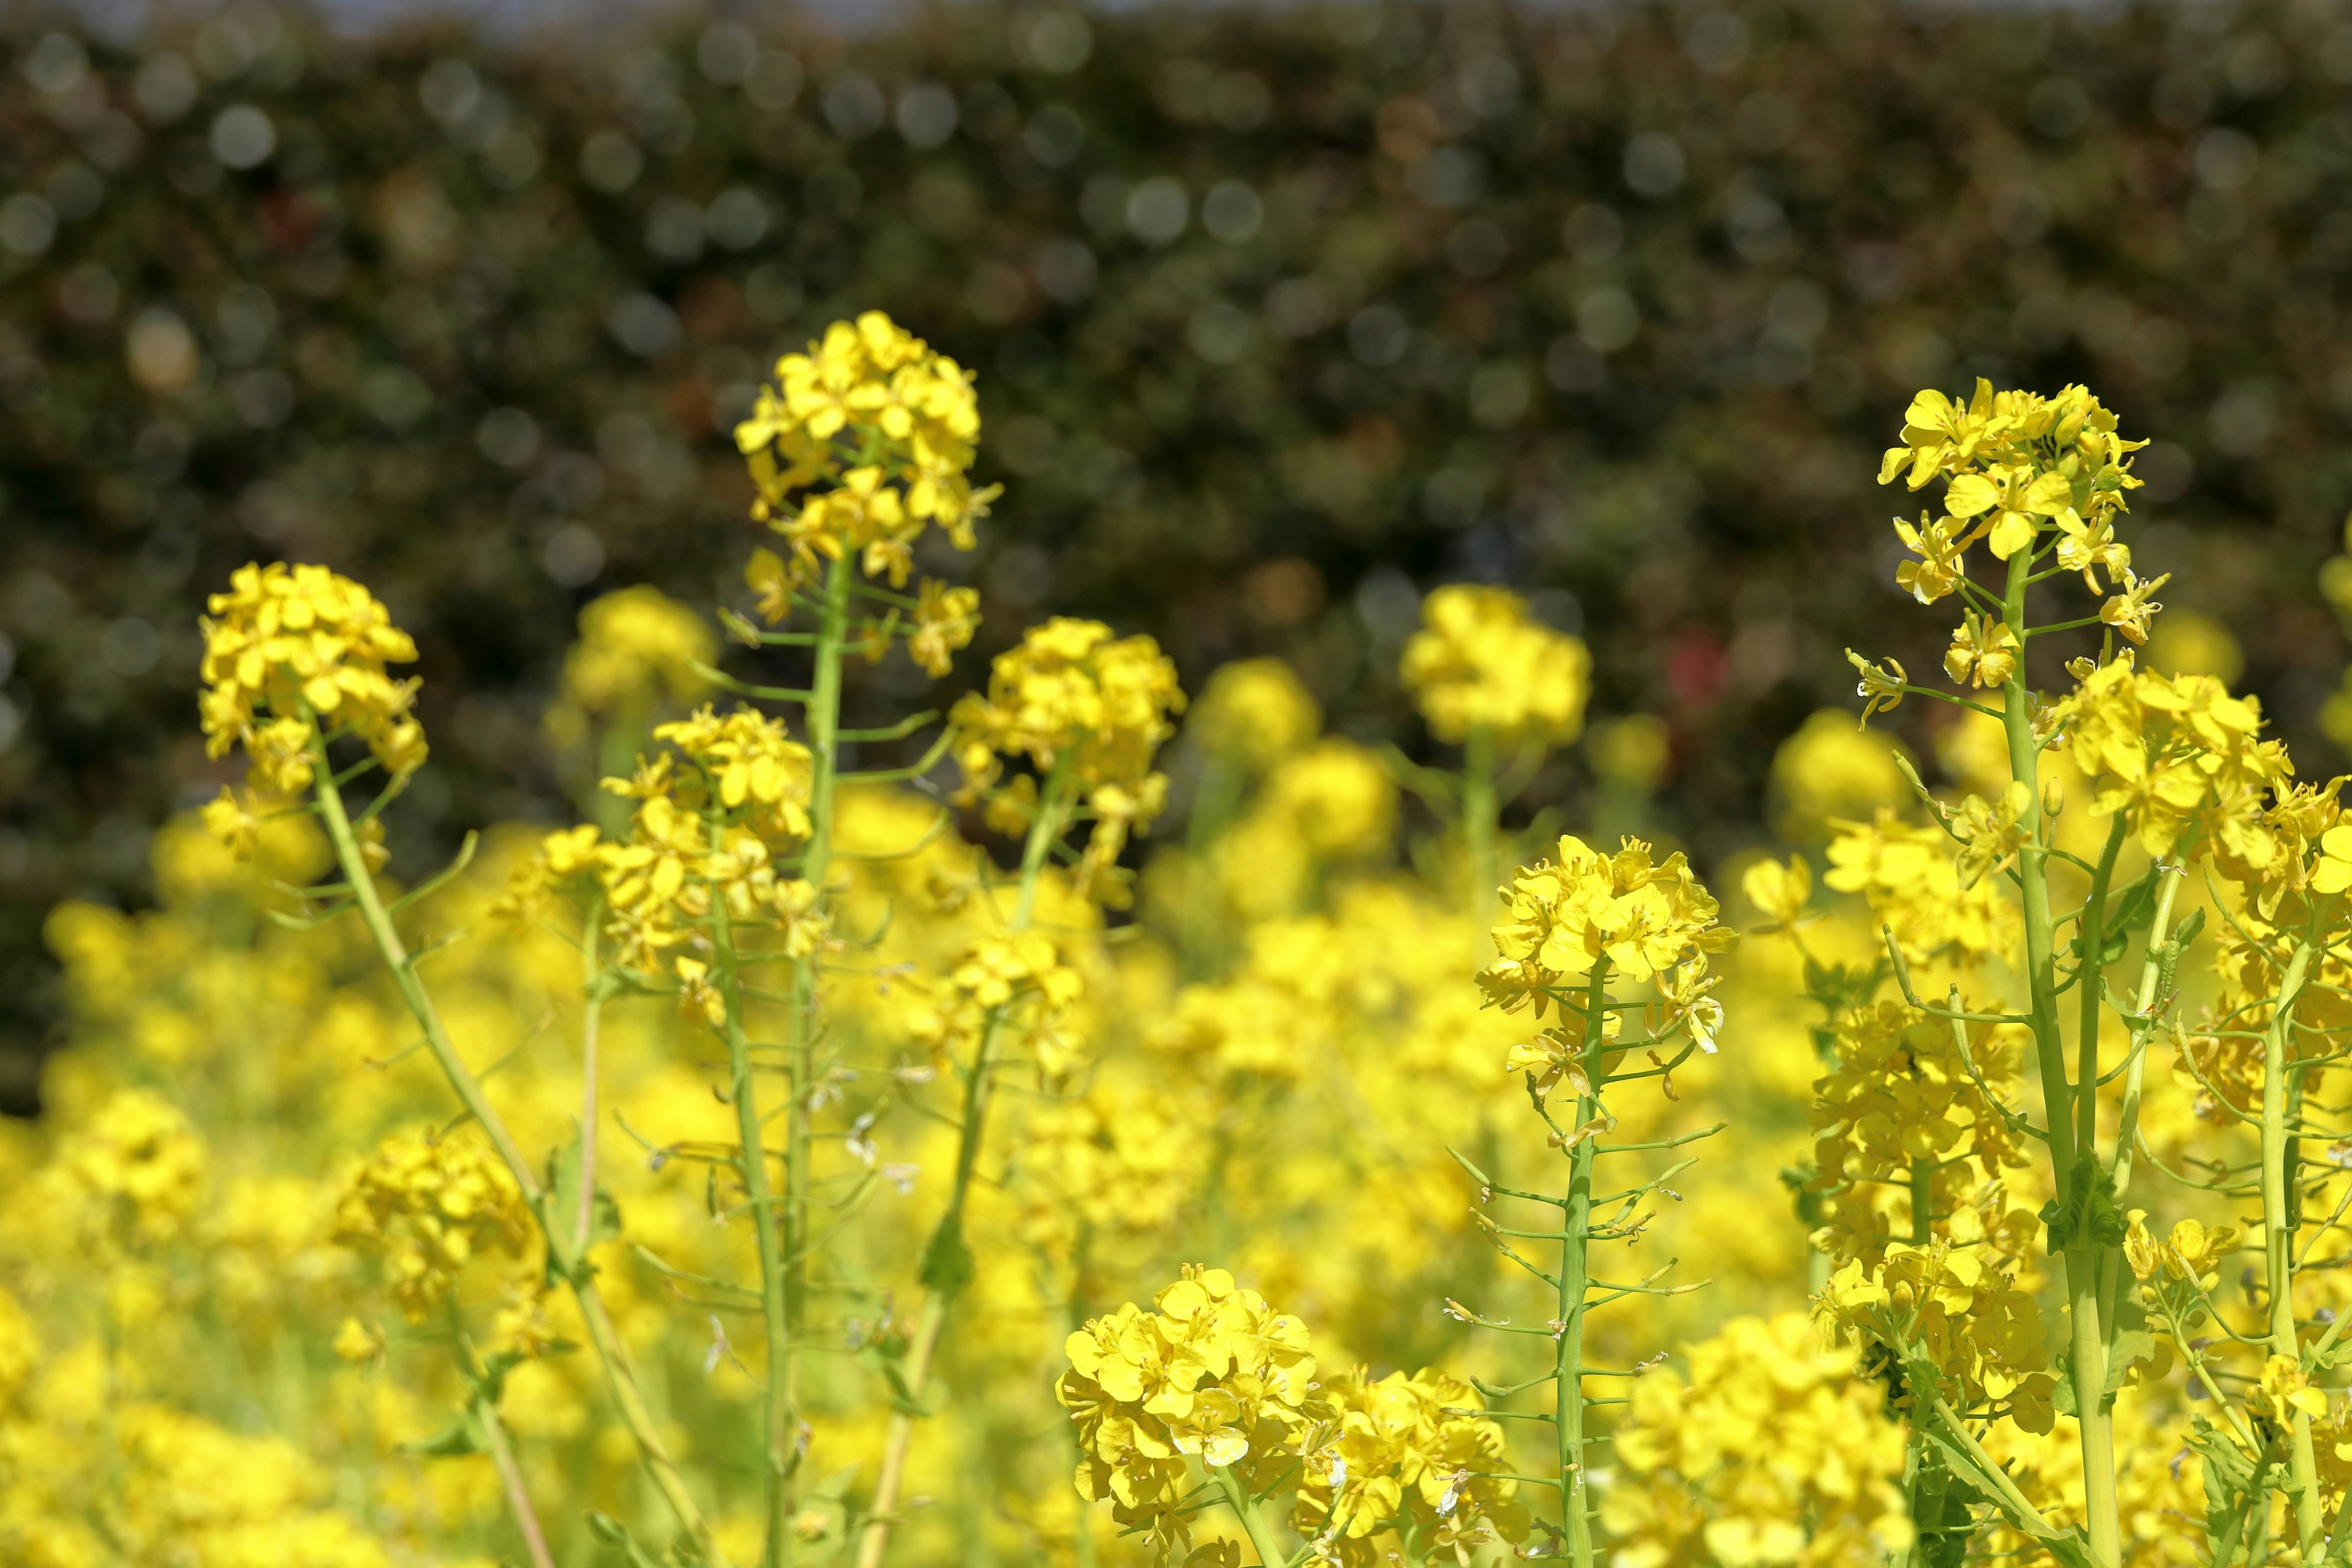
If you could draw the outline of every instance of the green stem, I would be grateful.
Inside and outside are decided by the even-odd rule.
[[[1932,1238],[1933,1191],[1936,1162],[1922,1158],[1915,1158],[1911,1163],[1909,1185],[1912,1226],[1912,1245],[1925,1247]]]
[[[1489,727],[1474,724],[1465,740],[1462,817],[1467,862],[1469,905],[1474,911],[1485,911],[1493,899],[1499,882],[1497,802],[1495,777],[1495,741]]]
[[[1557,1301],[1559,1321],[1563,1326],[1556,1343],[1555,1418],[1563,1528],[1577,1568],[1592,1568],[1596,1554],[1591,1531],[1592,1506],[1586,1486],[1586,1405],[1582,1387],[1581,1342],[1590,1279],[1589,1245],[1593,1163],[1598,1138],[1580,1139],[1570,1153],[1570,1173],[1564,1215]],[[1600,1094],[1605,1081],[1606,977],[1610,963],[1605,953],[1594,961],[1588,987],[1582,1058],[1590,1087],[1579,1100],[1575,1127],[1585,1127],[1600,1115]]]
[[[600,931],[605,908],[601,895],[593,901],[583,923],[581,939],[583,963],[583,1099],[578,1206],[575,1218],[578,1255],[584,1259],[593,1241],[600,1105],[600,1056],[601,1014],[605,994],[600,952]]]
[[[794,1448],[797,1415],[787,1366],[794,1339],[787,1323],[784,1256],[764,1144],[764,1123],[743,1014],[741,963],[723,889],[710,886],[710,928],[714,978],[724,1005],[723,1029],[730,1068],[730,1098],[738,1113],[739,1152],[736,1164],[754,1227],[766,1347],[762,1417],[763,1489],[766,1563],[781,1564],[791,1549],[793,1511],[788,1478]],[[708,824],[711,851],[716,858],[724,842],[724,826],[714,811]]]
[[[2307,942],[2297,946],[2285,970],[2264,1042],[2264,1072],[2262,1113],[2262,1197],[2272,1354],[2301,1362],[2293,1294],[2293,1242],[2296,1226],[2290,1201],[2289,1178],[2294,1158],[2287,1078],[2292,1012],[2306,972],[2312,950]],[[2324,1530],[2310,1415],[2297,1409],[2293,1421],[2290,1488],[2301,1550],[2306,1562],[2315,1560]]]
[[[1283,1568],[1289,1555],[1263,1515],[1257,1500],[1250,1496],[1245,1485],[1229,1466],[1212,1466],[1211,1471],[1227,1505],[1237,1517],[1265,1568]]]
[[[458,1369],[470,1387],[469,1411],[479,1429],[483,1447],[492,1459],[533,1568],[554,1568],[542,1527],[530,1499],[509,1438],[463,1325],[454,1289],[445,1301],[451,1334],[450,1346]]]
[[[2095,1084],[2100,1076],[2099,1051],[2102,1015],[2105,907],[2116,859],[2128,826],[2127,813],[2116,811],[2078,922],[2082,950],[2076,983],[2079,1002],[2076,1082],[2087,1089],[2077,1097],[2077,1148],[2085,1152],[2095,1151],[2096,1136],[2096,1096],[2086,1088]]]
[[[790,1527],[801,1392],[801,1349],[805,1333],[816,1068],[818,955],[813,952],[795,960],[786,1034],[789,1101],[785,1116],[784,1188],[780,1207],[781,1265],[774,1291],[763,1290],[763,1308],[770,1308],[771,1335],[781,1335],[781,1354],[772,1349],[770,1364],[771,1447],[781,1444],[784,1465],[768,1518],[767,1565],[782,1568],[796,1557],[799,1539]],[[810,835],[800,874],[816,889],[820,911],[827,908],[840,763],[840,706],[854,569],[845,556],[828,566],[814,640],[813,679],[803,713],[812,761],[809,804]]]
[[[1206,758],[1187,819],[1187,886],[1182,963],[1187,979],[1202,979],[1220,971],[1231,948],[1231,935],[1219,890],[1213,885],[1211,870],[1213,851],[1237,815],[1249,773],[1237,754],[1213,750]]]
[[[924,1251],[923,1268],[928,1293],[902,1368],[905,1386],[911,1400],[920,1400],[953,1302],[965,1282],[971,1265],[962,1233],[963,1210],[983,1140],[996,1047],[1003,1030],[1004,1010],[992,1010],[984,1025],[967,1079],[955,1173],[948,1205]],[[1042,874],[1068,808],[1073,747],[1065,751],[1047,779],[1024,846],[1018,894],[1007,929],[1017,934],[1030,928]],[[893,1412],[866,1529],[858,1545],[857,1568],[878,1568],[884,1561],[918,1412],[904,1406]]]
[[[2021,822],[2028,836],[2019,858],[2032,1023],[2055,1184],[2061,1204],[2088,1210],[2088,1194],[2075,1194],[2077,1127],[2095,1123],[2095,1070],[2069,1089],[2057,1006],[2053,937],[2047,875],[2047,828],[2040,799],[2039,747],[2032,727],[2022,658],[2003,689],[2003,722],[2013,780],[2026,784],[2030,797]],[[2064,1246],[2070,1321],[2070,1344],[2084,1471],[2085,1516],[2092,1558],[2102,1568],[2120,1568],[2120,1528],[2114,1467],[2112,1421],[2105,1392],[2105,1346],[2099,1310],[2100,1262],[2096,1247],[2078,1238]],[[2031,552],[2021,551],[2010,559],[2003,619],[2022,650],[2028,640],[2025,600]]]
[[[314,732],[315,800],[341,869],[369,932],[445,1078],[469,1116],[480,1126],[531,1208],[551,1248],[556,1247],[541,1185],[478,1079],[457,1052],[385,907],[335,787],[323,741]],[[635,1371],[614,1329],[592,1275],[583,1268],[578,1276],[566,1275],[623,1417],[652,1481],[710,1568],[729,1568],[729,1562],[668,1453],[637,1384]]]

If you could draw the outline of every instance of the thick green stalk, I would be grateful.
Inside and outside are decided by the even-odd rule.
[[[931,1281],[903,1366],[904,1385],[910,1400],[920,1399],[968,1261],[963,1261],[962,1214],[984,1136],[994,1053],[1004,1022],[1002,1009],[989,1015],[966,1083],[955,1173],[949,1204],[923,1255],[926,1274],[939,1265],[939,1277]],[[1018,894],[1007,928],[1016,934],[1029,929],[1045,866],[1053,845],[1058,841],[1071,791],[1066,773],[1072,754],[1066,750],[1046,782],[1024,846]],[[871,1508],[872,1516],[860,1541],[856,1568],[879,1568],[884,1561],[918,1413],[903,1406],[893,1412]]]
[[[562,1250],[551,1232],[541,1184],[469,1067],[458,1054],[380,895],[337,789],[322,740],[314,742],[315,799],[338,862],[366,927],[444,1076],[468,1114],[481,1128],[525,1197],[552,1247]],[[636,1443],[647,1474],[705,1561],[715,1568],[728,1568],[728,1561],[669,1455],[591,1275],[583,1268],[578,1276],[566,1275],[624,1421]]]
[[[1466,856],[1470,908],[1480,911],[1491,906],[1499,881],[1498,844],[1498,808],[1495,775],[1495,741],[1491,730],[1484,725],[1473,725],[1465,739],[1462,818]]]
[[[737,1167],[754,1226],[766,1343],[765,1384],[762,1402],[762,1458],[766,1563],[782,1563],[791,1549],[793,1508],[788,1483],[797,1420],[787,1367],[794,1338],[787,1324],[785,1268],[764,1142],[764,1123],[744,1017],[740,958],[723,890],[714,887],[711,891],[710,931],[714,977],[724,1005],[723,1028],[730,1067],[730,1097],[737,1110],[740,1146]],[[714,814],[709,827],[713,856],[721,850],[724,828]]]
[[[2087,1215],[2089,1195],[2074,1192],[2078,1123],[2095,1123],[2095,1071],[2069,1089],[2057,1005],[2053,923],[2049,900],[2047,827],[2040,799],[2039,743],[2033,733],[2023,657],[2028,642],[2025,599],[2034,552],[2021,549],[2009,560],[2003,620],[2016,640],[2019,664],[2003,689],[2003,723],[2013,779],[2027,785],[2030,797],[2021,822],[2028,836],[2019,858],[2032,1025],[2045,1109],[2046,1131],[2060,1202]],[[2099,1309],[2100,1249],[2080,1237],[2064,1243],[2072,1367],[2084,1470],[2085,1518],[2092,1558],[2102,1568],[2119,1568],[2121,1549],[2113,1451],[2112,1416],[2105,1401],[2105,1342]]]
[[[1916,1157],[1911,1163],[1909,1181],[1912,1230],[1911,1244],[1924,1247],[1932,1238],[1934,1178],[1937,1168],[1937,1161]]]
[[[2311,953],[2308,944],[2300,944],[2288,963],[2265,1037],[2261,1137],[2263,1219],[2272,1354],[2299,1363],[2301,1355],[2293,1297],[2293,1241],[2296,1227],[2289,1190],[2293,1142],[2287,1077],[2292,1011],[2304,983]],[[2298,1539],[2305,1562],[2313,1561],[2324,1531],[2310,1415],[2298,1409],[2294,1415],[2291,1460],[2291,1485]]]
[[[1556,1341],[1555,1411],[1562,1521],[1576,1568],[1592,1568],[1596,1553],[1591,1531],[1592,1502],[1586,1487],[1586,1400],[1582,1386],[1581,1342],[1590,1279],[1589,1237],[1596,1134],[1578,1138],[1570,1153],[1570,1175],[1564,1213],[1557,1302],[1560,1331]],[[1600,1093],[1606,1077],[1605,1043],[1607,955],[1594,960],[1588,989],[1581,1059],[1590,1087],[1578,1101],[1575,1129],[1588,1128],[1600,1115]]]
[[[1257,1501],[1249,1495],[1245,1483],[1227,1466],[1213,1466],[1210,1470],[1226,1503],[1239,1519],[1264,1568],[1283,1568],[1289,1559],[1280,1541],[1264,1517]]]

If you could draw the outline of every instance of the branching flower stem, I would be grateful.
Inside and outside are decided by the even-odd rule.
[[[951,1308],[971,1269],[961,1227],[964,1207],[984,1137],[996,1048],[1005,1026],[1006,1008],[997,1008],[987,1017],[966,1083],[955,1173],[949,1205],[922,1256],[927,1295],[902,1368],[906,1401],[919,1402]],[[1073,748],[1065,751],[1047,777],[1024,844],[1016,902],[1006,925],[1015,935],[1030,928],[1045,868],[1071,809]],[[859,1543],[857,1568],[879,1568],[884,1562],[919,1411],[903,1403],[892,1415],[868,1522]]]
[[[2081,1052],[2092,1065],[2077,1086],[2068,1083],[2058,1009],[2053,918],[2048,888],[2049,825],[2042,805],[2039,768],[2042,743],[2034,732],[2021,659],[2002,689],[2004,730],[2012,779],[2024,784],[2032,795],[2021,818],[2027,834],[2018,862],[2026,941],[2031,1022],[2044,1105],[2048,1142],[2061,1208],[2085,1216],[2081,1231],[2064,1240],[2063,1252],[2069,1307],[2070,1356],[2084,1472],[2084,1510],[2091,1556],[2099,1568],[2117,1568],[2122,1556],[2114,1465],[2112,1416],[2105,1401],[2105,1332],[2099,1310],[2103,1250],[2088,1235],[2089,1193],[2076,1193],[2079,1128],[2095,1135],[2096,1069],[2095,1016],[2092,1037],[2081,1042]],[[2026,590],[2034,552],[2021,549],[2010,558],[2003,607],[2005,623],[2021,647],[2027,640]],[[2078,981],[2093,997],[2100,992],[2101,941],[2086,929]],[[2103,907],[2105,889],[2094,889]]]
[[[334,854],[366,929],[446,1079],[467,1113],[481,1128],[531,1208],[551,1250],[561,1254],[572,1251],[553,1229],[545,1188],[476,1077],[457,1050],[381,896],[337,789],[322,737],[313,733],[314,797]],[[584,1258],[563,1275],[578,1303],[591,1343],[604,1366],[617,1410],[635,1443],[646,1472],[682,1529],[711,1568],[729,1568],[729,1562],[658,1434],[658,1428]]]

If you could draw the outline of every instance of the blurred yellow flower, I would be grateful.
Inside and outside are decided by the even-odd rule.
[[[1406,643],[1401,668],[1402,679],[1438,739],[1459,743],[1481,729],[1501,744],[1561,745],[1578,738],[1590,689],[1591,658],[1581,639],[1551,630],[1528,617],[1526,602],[1505,589],[1454,584],[1433,591],[1422,603],[1423,627]]]

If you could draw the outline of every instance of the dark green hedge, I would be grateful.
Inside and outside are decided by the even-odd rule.
[[[247,0],[128,40],[16,16],[0,47],[0,618],[13,668],[0,686],[0,1026],[22,1050],[47,1026],[37,920],[61,896],[141,897],[144,829],[217,780],[193,737],[194,617],[205,591],[251,555],[322,559],[374,584],[422,642],[437,767],[405,810],[412,836],[558,806],[533,717],[583,598],[641,579],[698,600],[732,595],[751,536],[726,426],[767,360],[836,315],[882,306],[981,371],[989,469],[1009,490],[972,569],[988,593],[983,652],[1049,609],[1095,614],[1161,637],[1192,676],[1244,652],[1290,655],[1352,731],[1423,746],[1391,677],[1413,587],[1464,575],[1512,582],[1592,641],[1602,710],[1662,712],[1676,736],[1664,818],[1706,858],[1758,834],[1772,743],[1851,684],[1839,647],[1855,640],[1932,668],[1944,619],[1898,598],[1875,458],[1918,384],[2093,383],[2154,449],[2143,560],[2180,574],[2166,598],[2223,617],[2308,770],[2332,760],[2311,728],[2343,653],[2312,580],[2352,489],[2338,442],[2352,396],[2337,313],[2352,248],[2352,30],[2326,5],[1906,6],[1858,3],[1564,6],[1170,5],[1111,15],[958,3],[847,38],[782,15],[593,26],[522,45],[443,26],[356,40]],[[1572,805],[1574,768],[1540,786]]]

